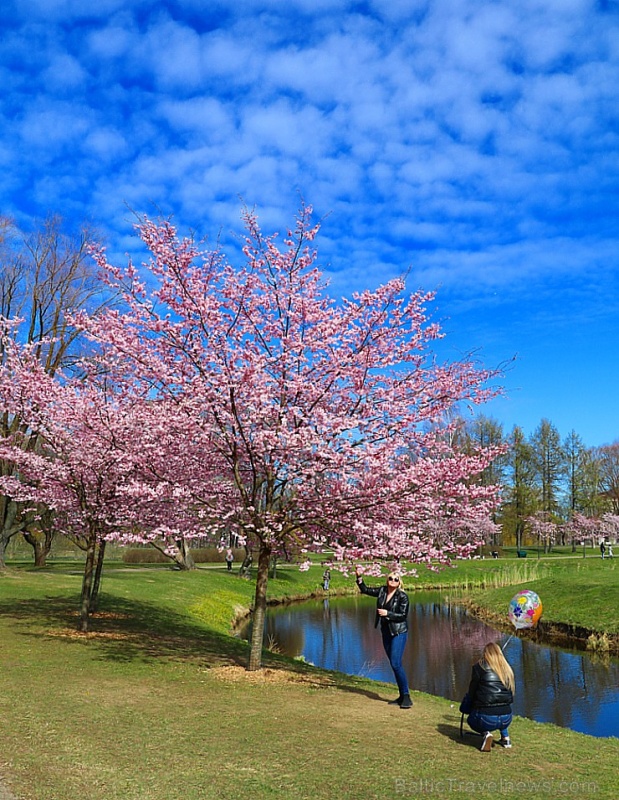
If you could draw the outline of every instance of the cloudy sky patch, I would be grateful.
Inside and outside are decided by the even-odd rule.
[[[346,295],[408,272],[410,288],[437,289],[437,312],[448,332],[444,353],[477,352],[490,367],[519,354],[505,381],[510,397],[487,409],[510,429],[517,423],[529,434],[544,416],[550,418],[565,436],[573,428],[591,445],[617,440],[618,351],[619,2],[612,0],[500,0],[483,3],[465,0],[239,0],[235,3],[194,0],[5,0],[0,11],[0,165],[0,210],[28,230],[48,213],[61,213],[72,226],[88,220],[104,233],[111,253],[122,259],[131,248],[131,212],[172,215],[180,227],[234,247],[242,203],[255,207],[266,232],[290,224],[302,199],[312,204],[323,225],[317,246],[335,296]]]

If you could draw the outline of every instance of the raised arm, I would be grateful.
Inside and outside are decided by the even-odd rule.
[[[369,587],[365,584],[361,573],[358,566],[356,569],[356,582],[359,589],[362,593],[370,596],[377,597],[379,593],[379,587]]]

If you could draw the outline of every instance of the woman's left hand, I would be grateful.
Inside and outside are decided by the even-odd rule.
[[[387,616],[388,612],[387,609],[381,608],[377,609],[378,616]]]

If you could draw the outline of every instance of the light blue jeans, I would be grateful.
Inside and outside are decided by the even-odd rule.
[[[383,629],[382,632],[383,645],[393,671],[399,691],[400,696],[409,695],[409,688],[406,674],[402,664],[402,659],[404,650],[407,640],[407,633],[402,633],[396,636],[392,636],[389,631]]]

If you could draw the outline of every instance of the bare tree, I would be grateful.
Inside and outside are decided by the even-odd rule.
[[[610,509],[614,515],[619,515],[619,440],[611,444],[602,446],[596,449],[596,460],[598,464],[600,484],[600,495],[607,500],[610,505]]]
[[[559,495],[562,478],[565,472],[565,457],[558,430],[548,419],[543,419],[531,438],[531,443],[533,450],[533,462],[535,466],[537,483],[541,491],[541,511],[552,513],[557,513],[559,506]]]
[[[70,311],[86,307],[95,312],[104,300],[104,288],[97,276],[96,265],[89,259],[88,244],[96,238],[91,230],[84,228],[76,235],[63,233],[61,217],[49,217],[34,233],[24,234],[8,217],[0,217],[0,316],[9,319],[18,318],[22,321],[11,333],[21,341],[38,347],[37,354],[46,371],[53,375],[59,367],[69,365],[83,345],[79,332],[70,324],[67,315]],[[19,532],[24,532],[40,563],[45,556],[45,548],[51,546],[49,530],[44,531],[37,523],[38,514],[27,512],[22,505],[5,496],[0,496],[0,569],[5,565],[5,552],[10,539]],[[21,420],[4,413],[0,418],[0,437],[9,437],[21,428]],[[25,436],[26,447],[37,448],[36,437]],[[9,474],[13,467],[0,461],[0,474]],[[0,340],[0,362],[4,362],[4,348]],[[38,548],[43,537],[43,549]]]
[[[509,438],[509,450],[507,454],[507,476],[504,496],[505,500],[501,509],[501,520],[504,534],[513,535],[519,550],[521,548],[526,519],[539,508],[538,493],[535,484],[535,470],[533,460],[533,451],[522,430],[519,426],[515,426]]]

